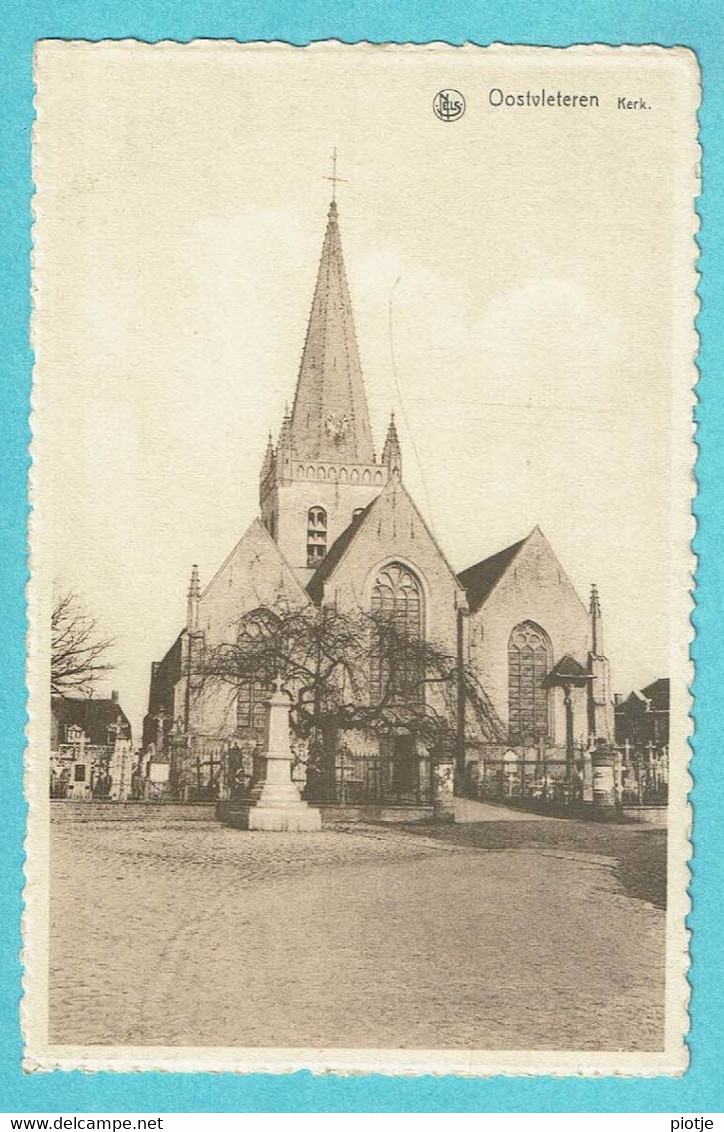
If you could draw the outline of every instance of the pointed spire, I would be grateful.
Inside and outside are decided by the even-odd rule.
[[[282,449],[289,449],[291,446],[291,429],[292,419],[289,410],[288,405],[285,405],[285,410],[279,435],[277,447],[277,454]]]
[[[291,428],[291,418],[287,404],[282,422],[275,454],[275,470],[277,478],[286,478],[290,475],[292,447]]]
[[[331,202],[292,412],[290,434],[293,451],[299,458],[374,463],[374,456],[370,424],[341,245],[336,201]]]
[[[198,628],[199,602],[201,593],[198,567],[195,563],[192,568],[188,593],[187,612],[187,629],[189,633],[197,632]]]
[[[591,637],[592,653],[597,656],[603,656],[603,635],[602,614],[599,596],[597,587],[594,583],[591,587],[589,609],[591,625]]]
[[[395,415],[393,409],[391,416],[386,438],[382,452],[382,463],[390,468],[390,475],[396,475],[401,479],[402,469],[402,457],[400,444],[395,422]]]
[[[274,463],[274,449],[271,431],[270,430],[268,437],[267,444],[263,461],[260,474],[260,480],[263,482],[271,470]]]

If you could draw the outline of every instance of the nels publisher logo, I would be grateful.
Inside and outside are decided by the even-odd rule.
[[[438,92],[433,101],[433,109],[436,116],[441,120],[447,122],[451,122],[457,120],[464,114],[466,106],[465,100],[463,96],[459,91],[452,89],[445,89]]]

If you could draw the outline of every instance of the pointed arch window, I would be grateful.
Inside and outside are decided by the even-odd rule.
[[[236,723],[237,733],[246,733],[253,732],[257,737],[262,735],[266,719],[266,704],[272,689],[267,679],[260,673],[260,678],[252,680],[242,680],[238,683],[236,691]],[[262,606],[244,616],[238,627],[237,641],[243,654],[254,641],[258,642],[268,635],[273,615]]]
[[[307,539],[307,566],[314,567],[324,559],[327,549],[327,512],[322,506],[312,506],[308,512]]]
[[[548,693],[546,679],[551,667],[551,647],[549,637],[542,628],[531,621],[525,621],[515,627],[510,636],[508,646],[509,733],[510,740],[522,743],[533,743],[540,739],[548,739],[550,731]]]
[[[238,731],[245,732],[252,730],[262,733],[266,717],[266,705],[271,689],[262,681],[245,681],[238,686],[236,701],[236,722]]]
[[[374,630],[375,637],[371,653],[370,690],[373,703],[388,699],[393,702],[408,700],[418,701],[422,698],[423,676],[421,665],[420,644],[423,638],[423,597],[419,580],[409,569],[399,562],[391,562],[378,573],[371,594],[371,613],[376,622]]]

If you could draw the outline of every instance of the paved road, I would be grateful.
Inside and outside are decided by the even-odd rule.
[[[208,821],[182,821],[168,813],[134,821],[70,820],[60,806],[54,810],[51,925],[51,1041],[66,1044],[146,1044],[516,1049],[654,1049],[662,1047],[664,916],[657,908],[619,893],[609,858],[576,853],[471,848],[401,831],[369,827],[302,835],[239,832]]]
[[[542,822],[555,822],[560,819],[523,809],[519,810],[500,804],[493,804],[463,797],[455,797],[454,802],[455,823],[504,822],[516,821],[525,822],[537,821]]]

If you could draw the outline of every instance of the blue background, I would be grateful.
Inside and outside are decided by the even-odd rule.
[[[0,8],[0,124],[1,366],[0,592],[4,616],[0,650],[0,729],[3,763],[0,784],[0,1007],[2,1110],[73,1112],[144,1111],[626,1111],[715,1112],[723,1107],[724,997],[720,936],[724,927],[724,841],[722,703],[716,692],[724,684],[722,473],[724,462],[723,398],[724,190],[724,20],[715,1],[501,0],[497,2],[387,0],[266,0],[66,0],[6,3]],[[691,1069],[680,1079],[425,1078],[421,1079],[284,1077],[187,1074],[22,1074],[18,1012],[23,829],[22,754],[25,717],[24,666],[28,419],[32,356],[28,345],[31,178],[30,139],[33,114],[32,51],[35,40],[46,37],[94,39],[121,38],[189,40],[198,37],[288,41],[298,44],[333,37],[348,41],[467,41],[566,45],[579,42],[684,44],[696,49],[702,69],[704,90],[700,117],[705,186],[698,204],[701,220],[699,446],[696,550],[699,555],[696,660],[695,823],[692,893],[693,900]]]

